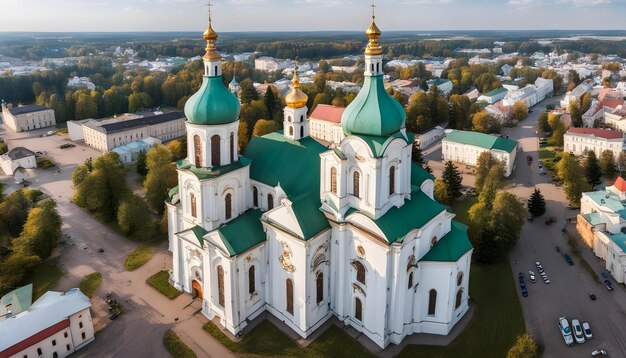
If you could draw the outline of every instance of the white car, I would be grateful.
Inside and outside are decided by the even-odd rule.
[[[533,271],[529,271],[529,279],[531,283],[535,283],[536,281],[535,273]]]
[[[560,331],[567,346],[573,346],[574,342],[571,329],[567,320],[565,317],[559,317],[558,320],[558,326]]]
[[[593,338],[592,332],[591,332],[589,323],[588,322],[584,322],[582,325],[582,328],[586,339],[589,340]]]
[[[581,344],[585,342],[585,339],[581,324],[580,323],[578,319],[574,319],[573,321],[572,319],[572,325],[574,336],[576,343]]]

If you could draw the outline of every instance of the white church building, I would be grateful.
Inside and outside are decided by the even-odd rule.
[[[192,294],[202,301],[202,313],[211,320],[217,318],[222,326],[235,335],[240,333],[250,321],[266,310],[303,337],[307,337],[332,316],[360,331],[382,348],[414,333],[447,334],[468,310],[470,262],[473,249],[467,237],[467,227],[453,220],[455,215],[433,199],[434,177],[410,161],[413,136],[405,130],[405,110],[384,90],[382,49],[378,40],[381,33],[373,20],[367,31],[369,42],[365,51],[365,80],[362,90],[342,115],[341,122],[345,137],[336,148],[328,149],[309,136],[308,97],[301,91],[297,69],[284,108],[284,130],[252,139],[240,155],[237,150],[240,102],[224,85],[221,70],[222,59],[215,47],[217,36],[210,23],[204,37],[207,42],[202,87],[187,102],[185,108],[189,158],[178,162],[178,186],[172,189],[167,200],[169,239],[169,248],[173,255],[172,283],[179,289]]]

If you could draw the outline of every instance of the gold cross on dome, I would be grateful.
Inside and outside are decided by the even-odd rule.
[[[211,9],[214,5],[209,1],[208,0],[207,5],[208,9],[209,21],[211,21]]]
[[[372,17],[375,18],[375,10],[376,6],[374,2],[369,6],[372,8]]]

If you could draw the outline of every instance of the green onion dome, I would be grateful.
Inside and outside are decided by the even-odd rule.
[[[347,107],[342,116],[341,122],[344,132],[349,135],[388,136],[399,131],[405,127],[406,114],[404,109],[401,104],[388,94],[383,85],[383,75],[376,76],[365,76],[363,87],[352,103]]]
[[[204,76],[201,88],[192,96],[187,100],[184,110],[186,116],[189,123],[200,125],[220,125],[234,122],[239,119],[240,109],[240,103],[236,96],[231,93],[223,83],[222,76],[210,77]]]

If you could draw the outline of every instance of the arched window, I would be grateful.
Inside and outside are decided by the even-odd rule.
[[[288,122],[292,122],[292,120],[291,116],[288,116]]]
[[[464,290],[460,289],[457,291],[455,305],[455,309],[458,309],[460,306],[462,302],[463,291]]]
[[[356,270],[357,271],[356,276],[356,280],[361,283],[364,284],[365,284],[365,268],[363,264],[359,261],[353,261],[353,266]]]
[[[254,207],[258,207],[259,202],[258,197],[258,188],[253,186],[253,205]]]
[[[300,120],[300,122],[304,122],[304,115],[301,115]]]
[[[436,309],[437,292],[435,289],[431,289],[429,293],[429,300],[428,311],[428,315],[435,315]]]
[[[225,208],[225,219],[227,220],[231,218],[232,216],[232,196],[229,192],[228,195],[227,193],[224,200]]]
[[[316,302],[318,305],[323,301],[324,297],[324,284],[323,273],[321,272],[317,274],[316,281]]]
[[[194,193],[190,193],[190,206],[191,216],[195,218],[197,218],[197,208],[196,197]]]
[[[371,67],[371,72],[374,72],[374,65],[372,62]]]
[[[411,289],[413,286],[413,273],[412,270],[409,274],[408,281],[408,289]]]
[[[254,265],[249,268],[248,276],[249,284],[249,293],[252,294],[256,291],[255,276],[255,267]]]
[[[357,171],[356,170],[353,174],[353,195],[358,198],[360,198],[360,173]]]
[[[225,306],[224,285],[224,271],[221,265],[217,265],[217,273],[218,295],[218,303],[223,307]]]
[[[219,75],[218,74],[218,66],[215,66],[215,76]]]
[[[376,72],[379,73],[380,71],[380,63],[377,63],[376,66]]]
[[[202,149],[201,140],[200,136],[197,134],[193,136],[194,154],[194,158],[195,166],[197,167],[201,167],[202,163]]]
[[[220,156],[220,139],[219,135],[215,135],[211,137],[211,165],[214,166],[219,166],[221,165]]]
[[[436,244],[438,239],[437,238],[435,235],[431,240],[431,243],[430,248],[431,248]]]
[[[231,133],[230,136],[230,161],[232,164],[235,160],[235,153],[234,155],[235,150],[234,133]]]
[[[334,167],[332,167],[330,171],[331,191],[332,193],[337,194],[337,169]]]
[[[390,196],[394,194],[395,194],[395,167],[393,166],[392,165],[389,169],[389,194]]]
[[[354,316],[356,320],[361,321],[362,321],[362,303],[360,299],[359,298],[355,298],[355,314]]]
[[[267,198],[268,210],[270,210],[274,208],[274,201],[273,196],[272,194],[268,194]]]
[[[293,128],[291,125],[289,128],[289,135],[292,136],[293,136],[294,132]]]
[[[286,311],[292,315],[294,314],[293,297],[293,283],[291,279],[287,279],[286,282]]]
[[[457,275],[457,286],[461,286],[463,279],[463,273],[461,272],[460,271]]]
[[[304,136],[304,127],[302,127],[304,126],[300,127],[300,138],[303,138]]]

